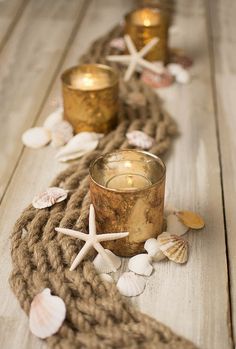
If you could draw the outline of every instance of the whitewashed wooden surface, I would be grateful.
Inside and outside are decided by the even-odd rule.
[[[234,108],[236,84],[234,55],[236,42],[236,5],[231,1],[178,0],[175,5],[173,20],[177,30],[171,34],[171,45],[183,48],[196,62],[191,70],[192,80],[188,86],[174,85],[167,89],[158,91],[166,107],[179,124],[180,136],[175,140],[166,160],[167,166],[167,201],[174,203],[177,207],[195,210],[202,214],[206,222],[206,228],[202,231],[189,233],[189,241],[191,246],[190,257],[186,266],[180,266],[166,262],[156,265],[156,271],[149,279],[145,292],[133,301],[143,311],[168,325],[175,331],[191,340],[202,349],[228,349],[234,346],[232,329],[236,332],[236,289],[235,262],[236,240],[234,234],[236,223],[234,214],[236,185],[235,180],[236,169],[234,131],[236,125]],[[9,236],[15,221],[23,209],[31,200],[34,194],[46,187],[52,179],[66,165],[59,165],[54,159],[55,151],[49,147],[35,151],[24,148],[19,140],[23,131],[32,125],[40,125],[52,109],[49,101],[60,95],[60,72],[76,63],[78,58],[89,46],[92,41],[104,33],[121,20],[123,15],[132,7],[133,2],[124,0],[56,0],[33,0],[25,1],[9,0],[0,2],[0,140],[0,194],[2,198],[0,214],[0,297],[1,301],[0,316],[0,347],[4,349],[45,348],[45,344],[29,333],[27,319],[8,286],[8,277],[11,269]]]

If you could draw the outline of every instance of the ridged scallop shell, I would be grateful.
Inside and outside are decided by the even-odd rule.
[[[153,266],[150,263],[150,257],[147,255],[149,254],[139,254],[129,259],[128,266],[129,270],[132,271],[137,274],[146,276],[150,276],[153,270]]]
[[[148,149],[152,147],[154,143],[154,139],[145,133],[141,131],[137,130],[135,130],[127,133],[126,135],[129,144],[137,147],[143,149]]]
[[[132,92],[130,93],[129,93],[127,98],[126,101],[127,104],[133,106],[141,107],[146,105],[146,100],[145,95],[139,92]]]
[[[70,123],[66,121],[61,121],[53,126],[51,132],[52,141],[51,144],[54,147],[60,147],[66,144],[73,136],[73,129]]]
[[[125,296],[130,297],[136,296],[141,294],[144,290],[145,289],[146,281],[144,277],[137,275],[132,272],[124,272],[120,277],[117,283],[117,287],[120,293]]]
[[[160,249],[160,245],[156,238],[151,238],[147,240],[146,241],[144,245],[144,249],[147,251],[148,255],[152,260],[153,261],[157,262],[162,260],[166,258],[166,257]]]
[[[66,199],[69,192],[61,188],[55,187],[50,187],[45,191],[35,196],[32,202],[33,207],[34,207],[38,209],[42,209],[48,207],[49,207]]]
[[[49,130],[51,131],[55,125],[63,121],[63,108],[61,107],[59,108],[58,108],[48,116],[44,122],[43,126]]]
[[[36,149],[44,146],[50,142],[51,138],[51,136],[50,131],[45,128],[41,127],[33,127],[35,128],[31,128],[24,132],[22,136],[22,141],[25,146]]]
[[[107,263],[100,254],[97,254],[97,255],[93,261],[94,266],[96,270],[99,274],[104,273],[110,273],[113,271],[110,265],[107,264]],[[121,258],[115,255],[114,253],[107,249],[105,249],[106,253],[108,254],[110,259],[112,260],[113,264],[117,270],[120,268],[121,264]]]
[[[190,211],[180,211],[176,212],[176,215],[180,220],[183,224],[190,228],[195,229],[202,229],[205,225],[205,223],[202,217],[198,214],[194,212]]]
[[[61,298],[56,296],[52,296],[50,289],[46,288],[42,292],[35,296],[31,304],[29,315],[29,326],[32,333],[38,337],[43,339],[49,337],[57,332],[61,326],[65,318],[66,312],[66,308],[64,302]]]
[[[187,262],[188,256],[188,242],[179,236],[171,234],[165,232],[158,236],[158,241],[160,244],[160,248],[161,250],[164,254],[166,256],[171,260],[177,263],[182,263],[180,264]]]
[[[103,273],[99,274],[99,275],[102,281],[106,282],[113,283],[113,279],[110,275],[105,273]]]
[[[120,51],[124,51],[126,47],[125,41],[124,41],[123,37],[117,37],[119,38],[115,38],[110,41],[110,44],[109,44],[111,48],[115,48],[119,50]]]
[[[171,214],[167,216],[167,229],[166,229],[168,232],[169,233],[175,234],[179,236],[183,235],[187,232],[189,228],[180,221],[176,214]]]
[[[63,162],[79,158],[80,157],[89,152],[94,150],[97,146],[99,141],[103,136],[103,134],[91,132],[81,132],[70,139],[70,141],[63,147],[62,147],[56,155],[56,157],[58,160]]]

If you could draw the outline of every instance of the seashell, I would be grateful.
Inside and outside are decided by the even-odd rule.
[[[132,272],[126,272],[122,274],[118,280],[117,285],[117,287],[120,293],[125,296],[130,297],[136,296],[141,294],[144,290],[145,289],[146,281],[144,277],[137,275]]]
[[[161,88],[170,86],[173,82],[174,80],[172,75],[166,70],[164,73],[160,74],[154,73],[148,70],[144,69],[142,74],[141,76],[141,80],[146,84],[154,88]]]
[[[129,259],[128,266],[129,270],[137,274],[146,276],[150,276],[153,270],[153,266],[150,263],[150,258],[148,254],[139,254]]]
[[[171,214],[167,216],[167,229],[168,233],[176,234],[176,235],[180,236],[184,234],[188,231],[189,228],[180,221],[176,214]]]
[[[175,77],[177,82],[183,84],[185,84],[189,82],[190,80],[190,76],[188,72],[189,71],[187,71],[182,68],[182,69]]]
[[[128,94],[128,99],[127,97],[126,103],[129,105],[137,106],[141,107],[146,105],[146,99],[144,95],[142,93],[138,92],[132,92]]]
[[[56,155],[56,157],[58,160],[63,162],[71,160],[76,159],[91,151],[92,151],[97,147],[99,140],[99,139],[103,137],[103,134],[96,133],[92,132],[81,132],[70,139],[70,141],[65,146],[60,149]]]
[[[191,211],[178,211],[177,213],[176,211],[176,215],[180,220],[183,224],[190,228],[195,229],[199,229],[203,228],[205,224],[204,221],[201,216]]]
[[[176,76],[181,72],[182,72],[183,69],[181,65],[176,63],[171,63],[167,65],[167,69],[171,75]]]
[[[105,273],[103,273],[99,274],[99,275],[102,280],[102,281],[106,282],[113,283],[113,279],[110,275]]]
[[[35,128],[31,128],[24,132],[22,136],[22,141],[25,146],[32,148],[40,148],[44,146],[50,142],[51,138],[50,132],[45,128],[41,127],[33,127]]]
[[[52,296],[49,288],[45,288],[42,292],[35,296],[31,304],[29,315],[29,326],[32,333],[38,337],[43,339],[49,337],[57,332],[61,326],[65,318],[66,314],[66,307],[64,301],[60,297],[56,296]]]
[[[46,128],[51,131],[55,125],[63,121],[63,108],[61,107],[59,108],[58,108],[48,116],[44,122],[43,127]]]
[[[127,133],[126,134],[127,139],[129,144],[140,148],[143,149],[148,149],[152,147],[154,143],[154,139],[143,132],[138,130],[134,130]]]
[[[38,209],[42,209],[48,207],[49,207],[66,199],[69,192],[61,188],[55,187],[50,187],[45,191],[35,196],[32,202],[33,207],[34,207]]]
[[[192,66],[193,65],[193,61],[190,57],[186,56],[184,52],[179,52],[174,50],[171,55],[170,60],[171,62],[179,64],[184,68],[186,69]]]
[[[126,45],[123,37],[117,37],[119,38],[115,38],[111,40],[109,45],[110,45],[111,48],[114,48],[120,51],[124,51],[126,47]]]
[[[162,260],[166,258],[166,257],[160,249],[160,245],[156,238],[151,238],[145,241],[144,248],[147,252],[149,257],[151,257],[152,261],[153,261],[157,262]]]
[[[70,123],[66,121],[61,121],[53,126],[51,130],[52,141],[51,144],[54,147],[59,147],[65,145],[73,136],[73,129]]]
[[[111,267],[106,262],[100,254],[97,254],[97,255],[93,261],[94,266],[97,272],[100,273],[110,273],[113,271]],[[106,253],[108,254],[114,265],[117,270],[119,269],[121,265],[121,261],[120,257],[116,256],[114,253],[107,249],[105,249]]]
[[[178,235],[170,234],[166,232],[165,232],[158,236],[158,241],[160,244],[160,248],[166,257],[174,262],[183,264],[183,263],[187,262],[188,256],[188,242],[179,236]]]

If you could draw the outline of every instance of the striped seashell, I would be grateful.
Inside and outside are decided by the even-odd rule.
[[[188,258],[188,242],[179,236],[177,235],[167,233],[169,232],[165,232],[158,236],[158,241],[160,244],[160,248],[164,255],[169,259],[175,262],[175,263],[179,263],[182,264],[187,262]]]

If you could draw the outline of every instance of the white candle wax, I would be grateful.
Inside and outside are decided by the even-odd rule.
[[[150,180],[143,176],[138,174],[121,174],[115,176],[108,180],[107,185],[106,183],[107,188],[121,190],[125,190],[130,191],[138,189],[141,189],[149,186],[152,184]]]

